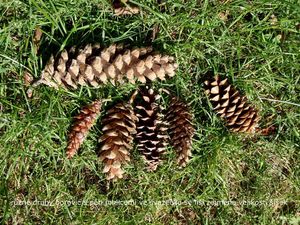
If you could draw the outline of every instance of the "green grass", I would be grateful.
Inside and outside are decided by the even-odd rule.
[[[5,224],[220,224],[300,224],[300,153],[300,31],[300,10],[299,1],[197,1],[167,0],[166,12],[160,12],[158,5],[150,0],[135,1],[141,8],[141,14],[130,17],[116,17],[112,15],[110,1],[35,0],[24,1],[2,0],[0,6],[0,221]],[[177,169],[175,162],[175,153],[169,148],[165,164],[155,173],[146,172],[142,161],[136,150],[132,153],[134,162],[126,168],[126,178],[108,186],[102,172],[102,166],[96,155],[97,138],[101,133],[100,122],[92,129],[79,154],[71,161],[65,158],[66,138],[72,119],[82,106],[97,98],[111,98],[115,101],[128,95],[136,87],[130,84],[119,87],[108,86],[98,89],[84,87],[76,91],[58,91],[45,86],[36,87],[32,99],[26,96],[27,87],[23,84],[23,74],[26,67],[37,80],[49,54],[68,46],[96,42],[103,44],[121,42],[141,46],[151,44],[149,40],[154,25],[159,25],[161,31],[153,44],[156,49],[175,56],[180,66],[175,78],[163,82],[156,82],[154,86],[172,89],[190,104],[195,117],[196,134],[193,145],[193,159],[185,169]],[[276,134],[268,137],[250,137],[228,132],[223,123],[212,111],[202,90],[202,82],[207,75],[212,73],[227,77],[260,110],[263,124],[277,126]],[[105,200],[123,201],[122,205],[68,205],[68,201],[86,201],[90,203]],[[40,53],[36,56],[33,45],[33,32],[38,25],[43,31]],[[35,200],[61,202],[52,206],[34,205],[14,205],[13,202]],[[191,204],[162,204],[171,199]],[[218,15],[227,10],[229,15],[226,21],[221,20]],[[237,204],[213,204],[222,201],[232,201]],[[273,25],[270,19],[274,14],[278,21]],[[257,205],[249,201],[261,201],[266,204]],[[137,204],[124,204],[133,199]],[[144,201],[151,201],[157,204],[149,204]]]

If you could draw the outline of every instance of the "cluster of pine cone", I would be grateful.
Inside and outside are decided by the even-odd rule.
[[[107,47],[101,47],[97,45],[88,45],[81,48],[74,47],[63,51],[55,57],[52,56],[42,72],[41,78],[36,84],[42,83],[55,88],[75,89],[82,85],[89,85],[95,87],[105,84],[109,82],[117,86],[126,82],[133,83],[139,82],[144,84],[130,97],[128,102],[120,102],[107,110],[101,122],[102,126],[102,134],[99,140],[101,146],[99,150],[99,157],[104,165],[103,172],[107,174],[107,180],[122,178],[124,171],[122,166],[130,161],[130,154],[136,144],[144,159],[148,170],[154,171],[162,162],[167,146],[172,146],[177,152],[177,159],[179,166],[185,167],[191,156],[192,140],[195,130],[192,124],[193,117],[188,106],[177,97],[171,95],[169,107],[164,111],[161,107],[160,96],[151,86],[151,82],[157,80],[164,80],[169,77],[173,77],[178,66],[172,56],[164,55],[153,51],[152,47],[146,47],[129,49],[121,44],[113,44]],[[204,82],[206,92],[216,113],[225,120],[226,124],[231,131],[238,132],[254,133],[258,131],[258,124],[259,120],[258,111],[248,103],[246,97],[242,96],[228,81],[217,76],[211,80]],[[83,142],[88,132],[95,123],[101,112],[102,104],[101,100],[97,100],[82,109],[79,115],[75,117],[75,122],[69,134],[69,140],[67,148],[67,155],[70,159],[75,155]]]
[[[153,89],[150,86],[146,85],[141,87],[133,94],[128,102],[119,102],[107,110],[101,121],[102,127],[102,134],[99,139],[100,145],[101,146],[98,152],[99,158],[103,162],[104,166],[103,172],[107,174],[107,179],[113,179],[122,178],[124,171],[122,166],[130,161],[130,154],[134,149],[134,141],[146,164],[149,171],[155,171],[162,162],[166,148],[170,143],[177,152],[179,166],[184,167],[189,160],[191,153],[192,138],[195,131],[192,122],[192,116],[187,105],[176,97],[172,97],[170,104],[167,110],[162,110],[159,103],[160,95]],[[75,122],[69,134],[69,142],[67,148],[67,155],[69,159],[75,155],[86,136],[89,130],[95,123],[101,111],[101,101],[97,100],[82,109],[79,115],[75,117]]]

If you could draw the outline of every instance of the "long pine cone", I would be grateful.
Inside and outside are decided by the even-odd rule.
[[[222,79],[218,76],[212,81],[205,81],[205,91],[209,98],[213,106],[213,108],[219,116],[225,119],[227,127],[234,132],[238,132],[255,133],[258,126],[259,119],[258,112],[254,107],[250,106],[245,96],[241,96],[239,92],[232,85],[228,83],[228,79]]]
[[[76,153],[80,147],[89,131],[94,124],[96,120],[100,113],[100,111],[102,104],[100,100],[97,100],[82,109],[79,115],[75,116],[75,122],[68,136],[68,140],[67,151],[67,158],[72,158]]]
[[[103,125],[102,129],[103,133],[99,140],[101,144],[99,154],[100,160],[104,162],[104,167],[103,172],[107,174],[107,180],[115,180],[123,177],[124,172],[121,166],[126,163],[130,161],[130,152],[133,147],[132,143],[134,138],[133,135],[136,134],[136,124],[137,118],[134,114],[134,112],[131,104],[127,103],[119,103],[107,111],[105,118],[102,121]]]
[[[64,50],[55,58],[52,56],[42,72],[41,79],[34,84],[34,86],[42,83],[55,88],[63,87],[64,88],[72,88],[76,89],[79,85],[88,85],[96,87],[109,81],[113,84],[119,83],[121,84],[127,81],[134,84],[136,80],[142,83],[146,83],[146,81],[152,81],[156,79],[164,80],[175,75],[175,71],[178,67],[173,57],[153,52],[152,47],[145,47],[141,48],[127,49],[121,44],[113,44],[106,48],[102,48],[98,45],[93,45],[89,44],[82,48],[76,48],[74,47],[69,50]]]
[[[169,124],[169,132],[171,141],[170,142],[172,146],[176,149],[178,155],[177,160],[178,166],[185,167],[189,160],[192,155],[191,149],[192,147],[192,139],[194,135],[195,131],[194,126],[193,128],[192,121],[193,117],[190,111],[188,106],[177,97],[172,97],[170,105],[167,111],[166,118]]]
[[[156,171],[157,167],[162,161],[162,156],[165,152],[169,137],[167,133],[168,125],[163,119],[160,108],[156,102],[160,96],[155,93],[153,89],[148,86],[143,86],[145,87],[140,88],[139,95],[140,98],[136,97],[136,114],[139,119],[137,126],[137,133],[136,137],[138,144],[138,149],[142,154],[147,166],[148,171]]]

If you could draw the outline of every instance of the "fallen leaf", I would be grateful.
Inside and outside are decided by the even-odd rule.
[[[277,17],[273,14],[270,16],[270,20],[269,20],[271,25],[275,25],[279,22],[278,21]]]
[[[36,55],[38,51],[40,46],[40,43],[42,36],[43,33],[40,27],[38,26],[37,26],[34,32],[33,41],[34,46]]]
[[[26,94],[28,98],[32,98],[33,95],[33,91],[30,87],[26,92]]]
[[[229,12],[227,9],[225,12],[220,12],[218,15],[219,19],[223,21],[224,22],[226,22],[228,20]]]
[[[160,30],[160,28],[158,24],[155,24],[152,30],[152,37],[151,38],[152,42],[156,39],[158,34]]]
[[[29,86],[32,82],[33,81],[33,77],[32,74],[30,74],[26,69],[24,72],[23,78],[25,86]]]
[[[277,129],[276,126],[273,125],[266,128],[264,128],[260,130],[260,134],[264,136],[268,136],[273,134],[275,133]]]

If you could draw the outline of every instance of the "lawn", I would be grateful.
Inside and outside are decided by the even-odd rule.
[[[300,224],[300,39],[300,6],[298,0],[272,1],[206,0],[202,1],[166,0],[164,7],[159,7],[157,2],[148,0],[134,1],[140,9],[140,13],[132,16],[114,16],[110,2],[103,0],[78,1],[62,0],[1,0],[0,5],[0,220],[3,224],[246,224]],[[155,49],[175,57],[179,66],[175,78],[154,82],[153,87],[172,90],[189,104],[193,113],[196,131],[193,141],[193,157],[186,168],[180,169],[176,164],[176,153],[169,146],[164,164],[155,172],[147,172],[137,149],[132,152],[132,163],[127,166],[125,179],[108,184],[102,171],[103,166],[97,156],[97,141],[101,131],[100,119],[92,129],[78,154],[71,161],[66,158],[67,135],[74,117],[79,112],[80,108],[98,98],[110,99],[114,102],[127,97],[139,85],[125,84],[119,86],[107,85],[100,88],[84,87],[74,90],[57,90],[43,85],[33,88],[32,97],[27,94],[28,86],[24,80],[24,72],[28,72],[37,80],[49,56],[69,46],[96,42],[106,45],[116,42],[137,46],[153,45]],[[276,126],[276,131],[268,136],[237,134],[228,131],[223,122],[213,111],[203,90],[203,79],[216,74],[227,78],[259,109],[262,126]],[[34,33],[39,26],[43,33],[38,52],[34,37]],[[155,39],[151,39],[154,27],[160,27]],[[104,104],[102,115],[109,104]]]

